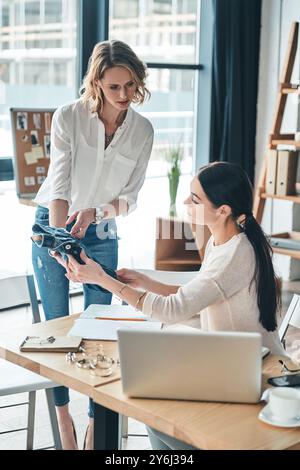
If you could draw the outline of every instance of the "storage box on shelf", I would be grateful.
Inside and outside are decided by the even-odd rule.
[[[209,231],[205,226],[203,232],[201,230],[196,244],[190,224],[178,218],[168,217],[164,218],[160,217],[156,219],[156,236],[155,259],[155,269],[159,270],[174,271],[193,271],[199,270],[204,255],[205,245],[210,235]]]

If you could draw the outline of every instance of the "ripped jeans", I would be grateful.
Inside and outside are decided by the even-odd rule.
[[[40,248],[33,244],[32,249],[32,261],[36,279],[38,286],[45,315],[47,321],[69,315],[69,282],[65,275],[65,269],[53,258],[48,253],[48,248]],[[118,260],[118,247],[117,230],[115,220],[111,219],[110,221],[104,221],[97,225],[90,225],[82,241],[88,250],[91,257],[101,264],[101,263],[114,270],[117,268]],[[89,288],[87,285],[83,285],[84,299],[84,306],[85,310],[90,304],[111,304],[112,294]],[[65,387],[58,387],[54,389],[54,398],[56,406],[63,406],[69,403],[69,390]],[[35,223],[48,226],[49,224],[49,213],[47,208],[38,206],[35,217]],[[93,409],[93,403],[90,399],[88,415],[92,418],[94,416]],[[100,230],[102,234],[107,232],[107,237],[101,236],[101,240],[98,236]],[[70,231],[72,224],[66,228]]]

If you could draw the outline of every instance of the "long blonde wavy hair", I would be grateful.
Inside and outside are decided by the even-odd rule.
[[[124,42],[117,40],[98,42],[94,48],[88,64],[88,69],[80,89],[82,100],[86,103],[91,99],[94,101],[93,112],[101,113],[103,109],[104,99],[103,92],[96,86],[96,81],[102,79],[106,70],[116,66],[120,66],[126,68],[131,74],[137,86],[133,101],[135,103],[142,104],[146,98],[150,98],[150,93],[146,86],[147,68],[145,64],[141,61],[130,47]]]

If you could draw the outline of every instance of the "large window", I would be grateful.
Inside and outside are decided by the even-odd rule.
[[[26,107],[30,108],[47,107],[55,107],[76,97],[77,74],[77,18],[78,4],[77,0],[0,0],[0,143],[0,157],[11,157],[13,153],[10,124],[9,107]]]
[[[46,0],[45,3],[45,23],[61,23],[63,18],[62,13],[62,0]]]
[[[181,145],[184,155],[182,169],[184,173],[192,173],[194,152],[193,139],[195,124],[195,100],[196,77],[200,70],[199,57],[199,21],[201,2],[197,0],[132,0],[128,1],[118,0],[110,0],[109,38],[122,40],[130,45],[137,54],[141,58],[148,64],[149,70],[148,84],[152,94],[151,100],[139,110],[152,121],[155,131],[154,147],[150,164],[148,168],[148,176],[166,175],[168,166],[165,160],[165,150],[170,146]]]
[[[121,265],[131,265],[135,267],[153,267],[153,258],[155,239],[155,217],[168,215],[169,195],[167,173],[170,167],[166,159],[166,150],[170,147],[179,145],[183,151],[184,159],[181,166],[182,172],[177,197],[177,207],[178,215],[183,214],[183,202],[189,191],[190,176],[195,166],[196,149],[194,145],[197,125],[197,108],[200,67],[200,20],[201,0],[109,0],[109,39],[119,39],[129,44],[137,54],[148,66],[148,86],[151,92],[151,99],[136,109],[153,123],[155,135],[153,150],[147,172],[147,178],[140,193],[137,210],[130,215],[130,221],[118,221],[119,232],[125,249],[120,250]],[[130,253],[131,259],[123,259],[126,253]],[[142,227],[142,233],[138,230],[133,230],[132,227]]]

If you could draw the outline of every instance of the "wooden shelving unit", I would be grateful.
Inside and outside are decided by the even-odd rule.
[[[35,207],[37,207],[37,204],[31,199],[19,198],[19,203],[25,205]]]
[[[266,154],[263,164],[258,186],[255,195],[253,212],[258,222],[261,223],[266,199],[272,199],[288,201],[299,204],[300,202],[300,195],[296,195],[296,187],[295,194],[284,196],[273,194],[267,194],[266,189],[267,159],[267,154],[270,149],[277,149],[280,145],[288,146],[292,146],[296,149],[300,149],[300,141],[295,140],[295,134],[281,134],[281,128],[288,95],[293,94],[300,95],[300,87],[297,85],[291,85],[291,79],[293,70],[298,46],[298,41],[299,23],[295,21],[292,25],[283,69],[278,90],[277,102]],[[289,256],[300,260],[300,250],[294,250],[274,247],[273,252]]]
[[[281,90],[282,94],[300,94],[300,86],[295,87],[290,87],[289,84],[282,84],[282,88]]]
[[[194,271],[199,270],[204,254],[205,245],[211,233],[205,228],[202,240],[198,240],[198,244],[196,244],[191,227],[188,223],[177,218],[165,217],[166,218],[159,217],[156,221],[156,236],[155,259],[155,269],[169,271]],[[199,250],[197,246],[200,246]]]

